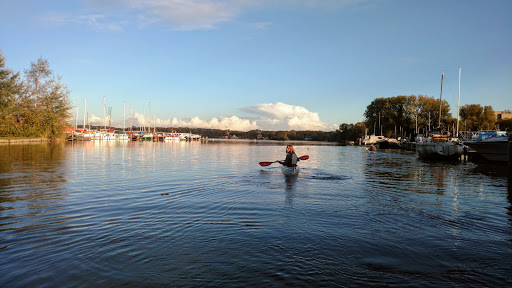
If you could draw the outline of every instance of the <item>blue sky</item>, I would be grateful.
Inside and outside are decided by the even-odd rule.
[[[218,0],[156,0],[12,1],[0,0],[0,47],[11,69],[21,72],[40,57],[48,59],[54,72],[61,76],[70,89],[73,102],[79,101],[79,123],[83,122],[84,97],[87,97],[87,110],[90,122],[101,123],[103,116],[103,98],[112,110],[112,123],[123,126],[123,103],[125,103],[127,120],[131,103],[135,125],[145,117],[149,121],[149,102],[151,102],[151,119],[157,119],[157,126],[184,126],[241,130],[259,129],[270,130],[334,130],[339,124],[362,122],[365,109],[375,98],[403,95],[425,95],[439,98],[441,73],[445,73],[442,97],[450,103],[454,117],[457,105],[458,69],[462,67],[461,104],[491,105],[495,110],[512,109],[512,1],[491,1],[341,0],[284,0],[280,1]]]

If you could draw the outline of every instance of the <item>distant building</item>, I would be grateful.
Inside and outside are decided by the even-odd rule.
[[[511,119],[512,117],[512,111],[508,110],[504,110],[506,111],[495,111],[495,113],[497,120]]]

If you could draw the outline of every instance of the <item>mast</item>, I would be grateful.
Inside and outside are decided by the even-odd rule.
[[[87,116],[86,111],[86,105],[87,101],[86,100],[86,95],[84,98],[84,120],[83,129],[85,129],[86,125],[86,114]]]
[[[444,73],[442,73],[441,86],[440,102],[439,119],[438,129],[439,128],[441,127],[441,117],[442,101],[442,97],[443,83]]]
[[[79,97],[77,97],[77,103],[75,107],[75,130],[77,129],[78,115],[78,109]]]
[[[457,115],[457,124],[456,135],[458,138],[459,126],[459,118],[460,102],[460,89],[461,73],[461,68],[459,68],[459,77],[458,94],[458,98]]]
[[[123,133],[125,130],[125,109],[126,111],[125,107],[126,109],[125,104],[125,100],[123,103]]]
[[[105,117],[106,111],[105,96],[104,97],[104,107],[103,111],[104,113],[103,112],[104,116],[103,114],[104,118],[103,116],[104,120],[104,129],[106,129],[106,119]]]
[[[379,114],[379,121],[380,135],[382,135],[382,130],[380,118],[380,111]]]
[[[130,102],[130,131],[132,131],[132,126],[133,128],[132,123],[132,105]]]

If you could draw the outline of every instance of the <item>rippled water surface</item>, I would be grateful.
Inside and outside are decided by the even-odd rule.
[[[84,286],[103,287],[132,286],[290,286],[418,286],[503,287],[512,285],[512,193],[508,183],[509,171],[506,166],[427,162],[419,160],[413,152],[387,151],[369,152],[360,147],[316,146],[295,146],[299,156],[309,154],[310,160],[300,162],[301,170],[297,177],[285,177],[276,164],[263,168],[257,164],[261,161],[273,161],[284,158],[285,145],[210,143],[96,142],[0,146],[0,287]]]

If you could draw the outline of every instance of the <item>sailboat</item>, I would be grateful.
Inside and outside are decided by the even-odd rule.
[[[418,137],[416,140],[416,148],[418,155],[422,158],[429,159],[452,160],[458,160],[464,151],[464,145],[456,136],[458,133],[454,136],[448,131],[440,131],[441,123],[441,106],[440,106],[439,121],[439,131],[433,133],[428,137]],[[444,73],[443,72],[441,82],[441,89],[440,104],[442,106],[442,94]],[[461,70],[459,67],[459,93],[458,97],[460,103],[460,78]],[[457,109],[457,123],[459,116],[459,112]],[[458,124],[457,129],[458,131]]]

